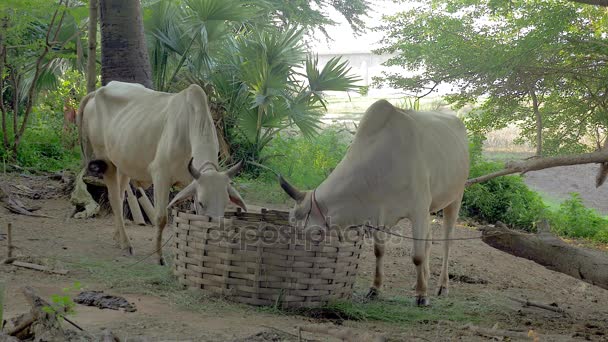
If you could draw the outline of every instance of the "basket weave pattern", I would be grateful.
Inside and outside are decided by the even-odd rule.
[[[311,307],[323,306],[333,299],[350,297],[358,268],[363,241],[363,233],[360,229],[350,228],[344,231],[332,230],[322,230],[306,233],[288,224],[288,212],[263,210],[259,213],[228,212],[221,222],[210,222],[207,217],[181,212],[174,212],[173,228],[174,232],[174,273],[181,284],[191,288],[201,289],[240,302],[255,305],[277,305],[284,308]]]

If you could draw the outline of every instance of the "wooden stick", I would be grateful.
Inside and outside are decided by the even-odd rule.
[[[2,326],[4,321],[3,318],[4,297],[4,295],[6,282],[4,280],[0,280],[0,331],[2,331],[3,326]]]
[[[21,320],[21,322],[11,330],[8,333],[9,336],[15,336],[22,332],[22,331],[26,329],[33,324],[34,320],[34,316],[30,313],[26,314],[28,315],[26,319]]]
[[[565,310],[561,308],[543,304],[534,302],[533,301],[518,299],[519,298],[507,297],[510,299],[517,302],[521,303],[525,306],[528,306],[540,308],[551,311],[561,313],[565,313]]]
[[[68,274],[68,270],[57,270],[44,266],[36,264],[26,262],[18,261],[14,261],[12,264],[15,266],[17,266],[40,271],[44,271],[52,273],[64,275]]]
[[[12,244],[12,223],[8,223],[7,226],[7,259],[11,259],[14,246]]]
[[[146,224],[138,202],[137,199],[132,190],[130,184],[128,184],[127,187],[127,199],[130,210],[133,217],[133,220],[136,224],[140,225],[144,225]]]
[[[156,212],[154,207],[149,199],[146,194],[143,188],[139,187],[138,189],[142,196],[138,198],[138,201],[146,214],[150,221],[153,225],[156,225]]]

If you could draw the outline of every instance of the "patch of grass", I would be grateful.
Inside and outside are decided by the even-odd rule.
[[[433,297],[431,305],[427,307],[417,307],[412,298],[396,297],[371,301],[365,300],[362,295],[358,294],[351,300],[343,300],[335,301],[320,309],[307,309],[287,311],[289,313],[303,315],[319,319],[335,320],[368,321],[376,321],[397,324],[412,324],[420,322],[435,322],[439,321],[470,322],[476,323],[484,321],[491,309],[487,304],[476,298]],[[264,312],[286,312],[270,308]]]
[[[457,322],[480,322],[484,320],[484,316],[490,310],[486,304],[479,300],[468,298],[467,299],[450,297],[442,298],[433,297],[430,307],[417,307],[412,298],[398,297],[390,298],[372,301],[358,300],[356,299],[348,301],[344,300],[334,302],[322,309],[326,314],[330,314],[342,319],[360,321],[378,321],[390,323],[409,324],[420,322],[433,322],[445,320]]]

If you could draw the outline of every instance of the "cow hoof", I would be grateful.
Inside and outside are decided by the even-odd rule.
[[[437,296],[447,296],[449,292],[448,288],[444,286],[440,286],[437,292]]]
[[[134,254],[134,250],[132,246],[130,246],[122,248],[125,254],[130,255],[128,256],[133,256]]]
[[[159,265],[161,266],[165,266],[166,264],[166,263],[163,257],[162,256],[159,260]]]
[[[425,307],[430,305],[430,300],[425,296],[416,296],[416,305],[420,307]]]
[[[366,299],[371,300],[375,300],[378,298],[379,294],[379,290],[375,288],[371,287],[373,288],[370,288],[366,296]]]

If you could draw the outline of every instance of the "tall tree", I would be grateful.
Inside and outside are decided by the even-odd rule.
[[[482,133],[516,123],[521,130],[520,141],[527,141],[537,146],[537,155],[582,152],[590,149],[584,138],[594,139],[600,144],[608,129],[608,86],[604,80],[608,77],[606,42],[608,13],[600,7],[580,5],[570,1],[556,0],[499,1],[487,0],[418,0],[416,8],[386,18],[384,48],[379,51],[396,54],[386,64],[418,71],[414,76],[390,72],[379,81],[424,96],[431,93],[441,84],[452,84],[455,90],[445,99],[456,106],[479,101],[478,109],[465,118],[470,131]]]
[[[136,83],[152,88],[152,78],[149,58],[146,46],[140,0],[100,0],[99,4],[101,27],[101,64],[102,86],[113,80]]]

